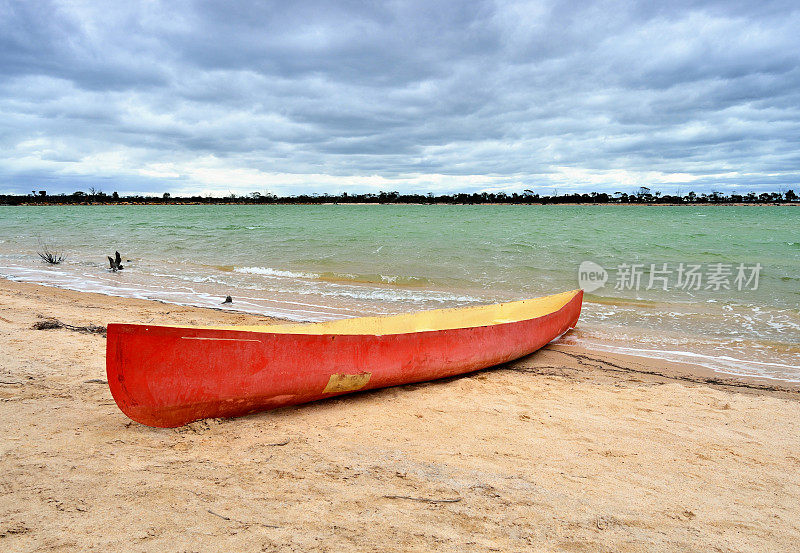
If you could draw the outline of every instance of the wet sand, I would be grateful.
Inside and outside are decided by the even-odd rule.
[[[800,540],[800,392],[768,381],[729,378],[695,367],[555,345],[514,363],[458,378],[368,392],[231,420],[200,421],[178,429],[153,429],[131,422],[116,408],[105,381],[105,337],[67,329],[33,330],[34,323],[50,316],[74,327],[118,321],[179,324],[233,324],[268,320],[250,315],[75,292],[0,279],[0,551],[791,551]]]

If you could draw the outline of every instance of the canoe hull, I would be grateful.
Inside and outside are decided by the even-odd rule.
[[[290,334],[213,329],[201,329],[119,324],[109,324],[107,335],[107,375],[112,394],[120,409],[133,420],[149,426],[174,427],[202,418],[232,417],[269,409],[308,402],[351,392],[443,378],[474,371],[520,358],[537,350],[576,325],[580,313],[582,293],[578,294],[559,310],[533,319],[477,327],[382,335]]]

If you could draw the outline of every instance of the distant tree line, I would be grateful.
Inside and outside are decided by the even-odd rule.
[[[542,195],[526,189],[523,193],[463,193],[436,195],[432,193],[422,194],[402,194],[397,191],[361,194],[304,194],[280,197],[270,193],[253,192],[245,195],[231,194],[223,197],[201,196],[172,196],[168,192],[160,196],[144,195],[120,196],[116,191],[109,195],[96,189],[65,194],[49,195],[43,190],[24,195],[0,195],[0,204],[6,205],[87,204],[143,204],[151,205],[166,204],[319,204],[336,203],[340,204],[357,203],[380,204],[627,204],[774,204],[797,202],[798,198],[794,191],[739,194],[725,194],[719,191],[697,194],[691,191],[684,195],[670,195],[642,187],[635,193],[616,192],[612,194],[595,192],[557,195]]]

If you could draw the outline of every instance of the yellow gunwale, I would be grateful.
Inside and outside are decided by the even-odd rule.
[[[547,296],[506,303],[468,307],[439,309],[396,315],[352,318],[316,323],[298,323],[266,325],[220,326],[204,326],[191,328],[269,333],[320,335],[384,335],[469,328],[516,322],[540,317],[560,310],[580,292],[580,289]]]

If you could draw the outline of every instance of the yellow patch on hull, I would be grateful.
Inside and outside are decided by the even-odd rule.
[[[323,392],[324,393],[335,393],[348,392],[358,390],[366,386],[370,379],[372,373],[367,372],[359,374],[332,374]]]

